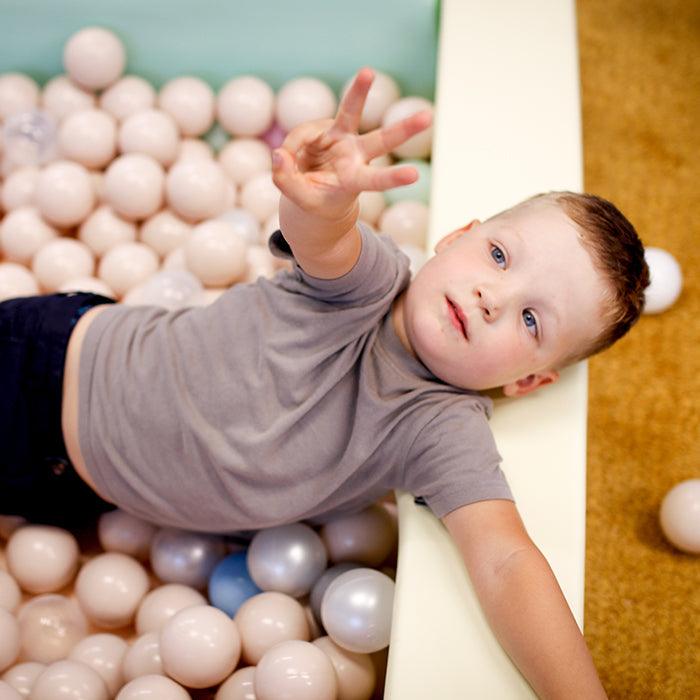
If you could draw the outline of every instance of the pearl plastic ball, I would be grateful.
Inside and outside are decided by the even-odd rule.
[[[246,243],[237,233],[233,225],[223,220],[210,220],[195,226],[184,246],[185,258],[188,270],[194,274],[205,286],[227,286],[242,278],[246,271]]]
[[[26,112],[35,109],[38,105],[40,92],[37,83],[28,76],[18,73],[2,73],[0,77],[0,120],[6,120],[14,114],[21,112]]]
[[[268,649],[281,642],[294,639],[309,640],[310,635],[309,626],[304,608],[296,599],[282,593],[272,591],[261,593],[246,600],[237,611],[234,619],[241,636],[241,654],[244,661],[249,664],[257,664]]]
[[[312,588],[309,601],[314,618],[320,623],[322,621],[321,614],[321,607],[324,595],[329,586],[338,576],[351,570],[360,567],[360,564],[352,562],[344,562],[334,565],[325,570],[321,576],[317,579]]]
[[[145,244],[136,242],[118,244],[109,250],[100,261],[98,268],[98,276],[121,297],[131,289],[144,282],[159,269],[159,260],[157,254]]]
[[[262,223],[278,211],[280,198],[280,191],[273,182],[271,172],[266,172],[258,175],[254,176],[245,183],[241,190],[240,202],[241,206],[251,212]]]
[[[146,675],[135,679],[126,684],[120,691],[114,700],[191,700],[190,694],[181,686],[174,681],[161,675]]]
[[[166,179],[166,195],[169,206],[179,215],[190,221],[199,221],[216,216],[222,213],[226,207],[227,185],[226,177],[220,165],[216,162],[202,159],[194,160],[178,161],[170,170]]]
[[[92,275],[95,265],[93,252],[83,243],[72,238],[56,238],[43,245],[36,253],[32,260],[32,270],[42,288],[47,292],[54,292],[65,282],[76,277]]]
[[[107,204],[103,204],[93,211],[80,226],[78,232],[78,238],[89,247],[96,256],[100,257],[119,244],[132,242],[136,241],[137,229],[135,224],[122,218]]]
[[[323,624],[329,635],[335,643],[351,651],[362,653],[371,653],[386,647],[390,641],[393,600],[395,584],[389,577],[373,569],[365,568],[357,568],[340,575],[328,587],[322,601],[321,612]]]
[[[32,206],[24,206],[11,210],[0,222],[0,251],[8,261],[21,263],[25,265],[30,264],[33,257],[42,246],[59,236],[58,230],[46,223],[41,217],[37,209]]]
[[[112,629],[130,624],[139,605],[149,588],[149,580],[145,569],[133,558],[120,553],[112,552],[99,555],[84,564],[77,577],[75,585],[75,592],[82,609],[93,622],[103,628]]]
[[[141,635],[150,632],[159,632],[163,625],[173,617],[176,613],[185,608],[197,605],[205,605],[207,601],[201,593],[192,587],[181,584],[172,583],[160,586],[149,592],[142,601],[137,612],[135,625],[137,633]]]
[[[375,76],[369,91],[363,108],[360,125],[360,131],[365,132],[378,128],[381,124],[384,115],[389,107],[400,99],[400,88],[394,79],[387,74],[380,71],[375,71]],[[350,78],[342,89],[344,95],[347,91],[355,78]]]
[[[58,146],[62,157],[72,160],[88,168],[101,169],[111,162],[116,153],[117,129],[115,119],[108,112],[92,108],[76,111],[65,117],[58,130]]]
[[[67,75],[59,75],[48,81],[44,87],[41,96],[41,102],[42,108],[53,116],[59,122],[74,112],[94,108],[96,104],[96,98],[93,93],[85,90],[71,81]]]
[[[0,262],[0,301],[16,297],[35,295],[39,293],[39,286],[34,276],[27,268],[20,264],[12,262]]]
[[[162,661],[160,655],[159,632],[152,632],[139,636],[131,645],[124,656],[122,668],[124,679],[128,682],[138,677],[153,674],[163,675]]]
[[[50,663],[66,657],[77,643],[86,636],[88,625],[86,617],[75,600],[56,594],[47,594],[35,597],[22,606],[18,615],[23,659],[45,663]]]
[[[305,641],[291,640],[277,645],[268,651],[259,662],[254,673],[254,683],[256,700],[332,700],[337,699],[337,677],[331,660],[319,647]]]
[[[153,108],[156,102],[156,91],[146,80],[137,76],[124,76],[101,94],[99,100],[99,106],[120,122],[132,115]]]
[[[40,174],[36,184],[35,199],[42,216],[50,223],[60,227],[70,227],[78,224],[85,219],[94,207],[96,198],[92,179],[88,171],[84,166],[68,161],[57,161],[46,166]]]
[[[0,608],[0,671],[3,671],[13,663],[19,654],[20,650],[20,630],[18,622],[14,615],[7,610]]]
[[[288,132],[297,126],[307,121],[330,118],[335,114],[337,106],[337,100],[332,90],[324,83],[317,79],[309,77],[302,77],[290,81],[283,85],[277,96],[276,109],[276,120],[280,127]]]
[[[227,143],[218,155],[219,162],[231,181],[238,185],[242,185],[254,176],[271,170],[271,161],[270,150],[267,145],[258,139],[250,138],[236,138]]]
[[[408,200],[395,203],[385,209],[379,220],[379,230],[388,235],[399,245],[408,244],[421,248],[425,246],[429,221],[429,208],[421,202]]]
[[[663,312],[673,305],[680,295],[683,281],[681,268],[675,258],[668,252],[660,248],[652,247],[645,247],[645,259],[649,268],[650,276],[650,284],[645,291],[645,304],[643,310],[644,314],[653,314]]]
[[[254,677],[255,667],[251,666],[247,666],[237,670],[227,679],[220,685],[215,696],[215,700],[255,700]]]
[[[141,224],[139,235],[142,242],[150,246],[159,256],[165,256],[180,246],[184,244],[192,229],[192,225],[180,218],[170,210],[166,209],[155,214]]]
[[[38,168],[34,166],[27,166],[16,169],[8,175],[0,189],[0,204],[7,212],[20,207],[32,205],[40,172]]]
[[[140,560],[147,560],[153,538],[157,530],[157,526],[118,509],[103,513],[99,518],[97,528],[97,533],[100,544],[105,551],[114,551],[126,554]]]
[[[387,110],[382,121],[382,126],[388,126],[423,110],[432,110],[433,106],[431,102],[421,97],[412,96],[403,98],[392,104]],[[392,151],[398,158],[426,158],[430,156],[432,144],[432,126],[415,135]]]
[[[14,578],[6,571],[0,570],[0,609],[4,609],[10,612],[14,612],[17,608],[21,600],[21,592],[18,584]]]
[[[692,554],[700,554],[700,479],[695,478],[683,481],[677,484],[665,495],[660,508],[660,523],[665,536],[674,546],[683,551]]]
[[[63,58],[64,68],[72,80],[84,88],[94,90],[101,90],[112,84],[122,75],[126,61],[125,49],[119,38],[109,30],[97,27],[87,27],[72,35],[64,47]]]
[[[13,666],[4,673],[2,677],[3,681],[20,693],[17,700],[29,697],[33,686],[36,680],[46,667],[46,665],[36,662],[23,662]],[[0,700],[10,700],[10,697],[5,697],[0,690]]]
[[[233,620],[221,610],[209,605],[187,607],[177,613],[162,627],[160,634],[160,652],[164,670],[168,675],[184,685],[197,688],[205,688],[221,682],[232,673],[240,657],[241,642],[239,632]]]
[[[78,566],[79,548],[77,540],[72,533],[61,528],[43,525],[28,525],[15,531],[8,541],[5,554],[8,567],[10,572],[24,590],[33,593],[44,593],[59,590],[70,582],[75,575]]]
[[[152,569],[161,582],[178,583],[201,589],[205,587],[214,567],[227,553],[222,537],[204,533],[192,532],[170,528],[163,528],[156,535],[152,543],[150,556]]]
[[[145,219],[154,214],[160,209],[163,201],[165,176],[162,166],[150,156],[134,153],[121,156],[114,160],[106,171],[104,180],[105,196],[106,200],[118,214],[129,220]]]
[[[122,662],[128,648],[127,643],[121,638],[113,634],[102,633],[89,636],[80,641],[72,650],[68,658],[72,660],[81,662],[94,670],[102,678],[111,698],[115,695],[123,684]]]
[[[327,636],[323,636],[311,642],[324,652],[332,662],[338,682],[338,700],[371,700],[376,683],[376,673],[374,665],[369,655],[351,652],[337,645]]]
[[[58,287],[57,291],[62,293],[77,292],[89,292],[116,299],[116,294],[107,284],[95,277],[91,276],[84,276],[69,279]]]
[[[182,134],[188,136],[200,136],[209,130],[214,122],[215,104],[215,94],[209,85],[199,78],[186,76],[171,80],[162,87],[158,97],[158,106],[173,118]]]
[[[39,675],[34,684],[31,696],[32,700],[108,700],[108,692],[103,680],[97,672],[85,664],[74,660],[65,659],[54,663],[49,666]]]
[[[241,76],[226,83],[221,89],[217,98],[217,118],[220,125],[229,133],[235,136],[254,136],[264,133],[273,121],[275,99],[273,91],[267,83],[255,76]]]
[[[150,109],[129,116],[120,125],[118,135],[119,150],[123,153],[141,153],[150,156],[167,168],[177,159],[180,143],[179,131],[175,120],[167,113],[161,110]]]

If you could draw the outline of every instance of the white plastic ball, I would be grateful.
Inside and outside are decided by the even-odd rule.
[[[663,532],[671,543],[680,550],[692,554],[700,554],[700,478],[684,480],[677,484],[667,493],[662,502],[660,510],[660,522]]]
[[[120,691],[114,700],[191,700],[191,696],[181,685],[170,679],[160,675],[146,675],[134,679],[125,685]]]
[[[421,97],[412,96],[403,98],[392,104],[385,113],[382,122],[382,126],[387,126],[406,118],[418,112],[425,110],[432,110],[433,106],[431,102]],[[432,126],[415,135],[393,150],[393,154],[400,158],[427,158],[431,155],[432,141]]]
[[[62,157],[72,160],[88,168],[101,169],[111,162],[116,153],[117,129],[115,119],[108,112],[92,108],[73,112],[62,121],[58,131],[58,146]]]
[[[254,176],[271,170],[271,162],[270,149],[263,141],[253,138],[236,138],[227,143],[219,153],[218,159],[231,181],[238,185],[242,185]]]
[[[122,662],[128,648],[127,643],[120,637],[113,634],[101,633],[91,635],[78,642],[69,655],[69,659],[83,663],[94,670],[102,679],[109,693],[109,697],[114,697],[123,683]]]
[[[96,256],[100,257],[119,244],[132,242],[136,241],[137,229],[135,224],[122,218],[107,204],[103,204],[93,211],[90,215],[79,227],[78,238],[90,248]]]
[[[131,289],[144,282],[159,269],[159,260],[157,254],[145,244],[137,242],[127,242],[116,245],[107,252],[101,260],[98,267],[98,276],[121,297]]]
[[[128,116],[120,125],[118,136],[119,150],[123,153],[140,153],[151,156],[162,165],[166,167],[171,165],[176,159],[179,151],[180,137],[176,122],[168,113],[157,109],[151,109]]]
[[[51,114],[60,122],[69,115],[76,111],[86,110],[94,108],[96,104],[96,99],[95,95],[72,82],[67,75],[59,75],[48,81],[43,89],[41,97],[42,108]]]
[[[160,209],[163,201],[165,177],[162,166],[150,156],[135,153],[121,156],[114,160],[107,169],[104,182],[106,199],[116,212],[125,218],[131,220],[145,219],[154,214]]]
[[[226,206],[227,190],[227,181],[223,170],[219,163],[202,159],[181,161],[173,165],[166,178],[166,195],[169,206],[178,214],[188,220],[196,222],[209,218],[217,216],[223,212]]]
[[[188,136],[200,136],[210,129],[214,121],[215,105],[215,94],[209,85],[199,78],[186,76],[171,80],[162,87],[158,97],[159,107],[173,118],[182,134]]]
[[[139,235],[141,241],[151,247],[159,256],[164,257],[177,248],[184,244],[191,232],[193,226],[168,209],[164,209],[150,217],[141,224]]]
[[[84,88],[94,90],[101,90],[112,84],[122,75],[126,61],[125,49],[119,38],[111,31],[98,27],[87,27],[72,35],[65,46],[63,54],[63,63],[66,71],[72,80]]]
[[[84,564],[77,577],[75,585],[75,592],[82,609],[93,622],[103,628],[112,629],[130,624],[141,601],[149,589],[148,575],[142,565],[132,558],[120,553],[111,552],[99,555]]]
[[[103,680],[97,672],[82,662],[66,659],[51,664],[39,675],[34,684],[31,696],[32,700],[108,700],[109,695]]]
[[[262,80],[253,76],[241,76],[230,81],[221,88],[217,98],[217,118],[220,125],[229,133],[235,136],[256,136],[265,132],[272,124],[274,113],[275,96],[270,86]]]
[[[153,108],[156,102],[156,91],[150,84],[141,77],[129,75],[120,79],[100,95],[99,102],[100,107],[112,115],[117,121],[122,121],[134,114]]]
[[[37,251],[32,260],[32,270],[42,288],[47,292],[55,292],[62,284],[71,279],[83,276],[92,276],[95,264],[93,252],[83,243],[71,238],[56,238],[48,242]]]
[[[26,265],[31,263],[33,257],[39,249],[50,241],[58,237],[59,232],[42,219],[37,209],[32,206],[23,206],[10,211],[0,222],[0,251],[6,260]]]
[[[50,223],[60,227],[70,227],[78,224],[85,219],[94,207],[96,198],[93,182],[89,173],[85,167],[79,164],[68,161],[57,161],[46,166],[40,174],[36,186],[35,197],[37,205],[43,217]]]
[[[246,254],[246,243],[236,232],[235,228],[230,223],[220,220],[211,220],[195,226],[184,246],[185,258],[188,269],[206,286],[227,286],[242,278],[245,274],[247,265]]]
[[[241,206],[251,212],[261,223],[266,221],[269,217],[278,212],[279,208],[280,192],[274,183],[270,172],[266,172],[255,176],[248,180],[243,186],[241,190],[240,202]]]
[[[683,282],[682,271],[677,261],[669,252],[657,247],[645,247],[645,259],[649,268],[650,278],[650,283],[645,292],[645,304],[643,310],[644,314],[653,314],[663,312],[672,306],[680,295]]]
[[[0,205],[7,212],[20,207],[32,205],[40,172],[39,168],[35,166],[25,166],[15,170],[7,176],[0,189]]]
[[[40,289],[35,276],[24,266],[20,264],[11,262],[0,262],[0,301],[12,298],[39,294]]]
[[[40,92],[37,84],[33,79],[26,75],[18,73],[1,73],[0,78],[0,120],[5,120],[16,113],[25,112],[35,109],[38,105]]]
[[[208,604],[183,609],[174,615],[162,628],[160,634],[160,652],[165,672],[177,681],[190,687],[203,688],[218,684],[232,673],[240,657],[241,644],[239,632],[233,620],[226,613]]]
[[[360,125],[360,131],[365,132],[378,128],[388,108],[400,98],[400,88],[394,79],[387,74],[380,71],[375,71],[375,76],[369,91],[363,108]],[[343,94],[347,91],[354,79],[353,77],[344,85]]]
[[[285,131],[289,132],[295,127],[307,121],[329,118],[334,115],[337,107],[337,101],[335,95],[328,85],[317,79],[309,77],[302,77],[287,82],[280,90],[277,96],[276,109],[276,120]]]
[[[15,661],[20,651],[20,630],[18,622],[14,615],[10,611],[0,608],[0,673],[7,668]]]

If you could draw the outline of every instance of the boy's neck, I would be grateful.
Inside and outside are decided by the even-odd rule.
[[[407,335],[404,320],[404,304],[407,290],[404,290],[396,297],[392,305],[391,315],[393,328],[402,345],[409,354],[416,359],[419,359],[413,349]]]

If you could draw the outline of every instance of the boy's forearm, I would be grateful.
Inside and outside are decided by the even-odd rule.
[[[354,264],[359,256],[361,245],[360,234],[356,227],[359,210],[357,199],[344,216],[330,219],[305,211],[283,195],[280,200],[280,228],[298,263],[310,275],[322,278],[334,278],[345,274]]]
[[[598,677],[589,651],[553,573],[546,560],[535,546],[531,545],[517,551],[495,570],[480,576],[472,576],[479,599],[492,628],[501,644],[533,687],[540,698],[573,700],[577,698],[593,699],[607,697]]]

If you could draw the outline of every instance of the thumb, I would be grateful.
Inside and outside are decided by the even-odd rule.
[[[306,194],[303,183],[303,176],[296,169],[293,155],[283,148],[278,148],[273,151],[271,155],[272,165],[272,174],[273,182],[277,187],[285,196],[299,204],[305,203],[306,198]]]

